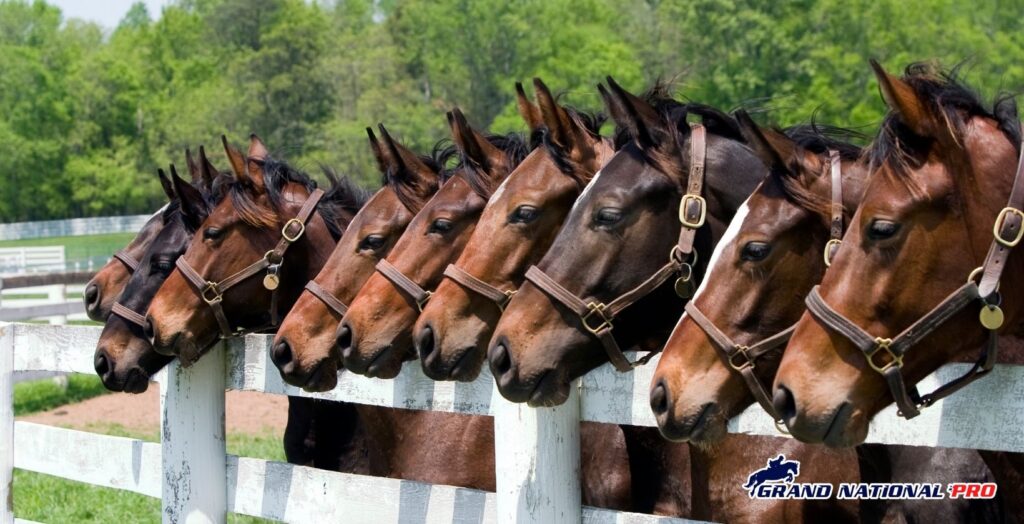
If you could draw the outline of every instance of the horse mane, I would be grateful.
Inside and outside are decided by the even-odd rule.
[[[967,121],[976,116],[994,119],[1000,129],[1019,151],[1021,140],[1021,129],[1014,97],[1008,94],[1002,94],[997,97],[991,111],[985,108],[980,96],[960,79],[960,73],[963,63],[958,64],[951,69],[945,70],[933,63],[919,62],[908,65],[902,78],[929,107],[933,114],[941,115],[955,137],[959,138]],[[914,152],[922,150],[931,143],[931,139],[917,135],[904,124],[896,111],[890,110],[883,120],[878,134],[865,154],[871,166],[879,166],[888,163],[901,180],[907,182],[912,191],[919,193],[920,189],[907,175],[915,162]]]
[[[356,215],[370,197],[370,193],[359,187],[348,176],[340,176],[331,168],[327,166],[321,166],[322,171],[330,184],[319,204],[317,209],[335,240],[339,239],[344,232],[338,224],[341,216],[347,215]]]
[[[509,133],[505,135],[486,134],[485,139],[493,146],[501,150],[507,157],[510,170],[514,170],[525,158],[533,148],[529,144],[522,134],[514,133]],[[464,178],[474,192],[484,199],[489,200],[495,188],[495,181],[475,167],[465,157],[460,155],[460,160],[455,169],[461,168]]]
[[[234,178],[230,171],[219,171],[214,178],[209,188],[204,187],[201,181],[196,180],[189,183],[201,193],[207,205],[211,208],[220,202],[226,195],[228,189]],[[181,198],[175,197],[165,207],[162,213],[162,220],[165,225],[169,225],[181,211]]]
[[[802,155],[808,152],[821,156],[827,155],[829,150],[836,150],[843,160],[855,161],[861,158],[864,149],[849,141],[866,138],[863,134],[855,130],[841,127],[819,124],[812,119],[810,123],[792,126],[780,131],[797,144],[796,155]],[[800,177],[793,176],[790,171],[781,169],[777,166],[772,166],[770,176],[776,179],[791,202],[802,208],[827,218],[831,213],[831,197],[813,192],[803,184]]]
[[[570,152],[565,150],[553,142],[549,129],[545,126],[541,126],[530,134],[530,150],[539,147],[544,147],[549,156],[555,164],[559,171],[573,178],[582,185],[586,184],[589,180],[581,178],[581,174],[570,155]],[[567,113],[569,118],[575,125],[595,138],[600,138],[600,129],[607,120],[607,116],[603,113],[598,111],[592,112],[566,105],[561,106]]]

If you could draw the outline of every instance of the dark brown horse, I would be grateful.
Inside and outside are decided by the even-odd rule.
[[[403,362],[413,357],[412,327],[427,300],[442,278],[446,266],[458,257],[474,229],[481,212],[494,190],[523,159],[529,151],[525,142],[515,135],[486,137],[471,129],[459,115],[450,118],[454,140],[464,157],[454,173],[412,220],[387,257],[376,264],[377,272],[370,276],[351,303],[338,328],[336,337],[345,368],[354,373],[383,378],[392,378],[398,374]]]
[[[313,391],[326,391],[335,388],[342,358],[335,343],[335,334],[343,313],[366,281],[373,273],[377,263],[389,253],[412,219],[443,183],[448,173],[444,166],[455,151],[438,145],[431,156],[419,156],[392,138],[384,127],[380,126],[382,139],[379,143],[371,130],[367,129],[373,151],[384,177],[384,186],[373,195],[355,217],[323,268],[283,321],[274,342],[271,357],[286,382]]]
[[[490,199],[458,260],[445,270],[445,276],[420,315],[413,330],[416,345],[425,373],[433,379],[471,381],[477,377],[485,359],[487,345],[505,304],[522,283],[527,269],[546,252],[580,191],[614,152],[611,141],[598,135],[601,119],[557,104],[553,95],[539,79],[534,79],[537,105],[526,98],[521,85],[517,85],[519,110],[530,127],[535,141],[540,143],[508,177]]]

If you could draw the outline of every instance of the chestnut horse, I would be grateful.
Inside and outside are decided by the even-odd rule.
[[[273,342],[271,357],[286,382],[310,391],[328,391],[336,386],[341,359],[335,344],[335,333],[347,306],[374,270],[375,265],[388,254],[412,219],[433,195],[450,173],[444,166],[455,153],[454,149],[436,146],[432,156],[418,156],[393,138],[381,124],[381,142],[377,140],[371,129],[367,129],[374,155],[384,178],[384,186],[373,195],[352,222],[324,266],[285,318]]]
[[[506,303],[522,283],[527,268],[538,260],[548,248],[580,191],[614,152],[612,141],[597,134],[602,120],[557,104],[553,95],[540,79],[533,79],[538,104],[527,99],[521,84],[517,84],[518,107],[533,133],[533,141],[544,145],[532,151],[508,177],[490,199],[458,260],[444,270],[444,277],[418,319],[413,331],[416,346],[425,374],[436,380],[472,381],[478,376],[486,355],[486,345]]]
[[[467,242],[484,207],[494,190],[523,159],[529,151],[525,142],[515,135],[482,137],[467,125],[457,111],[450,116],[453,136],[463,154],[463,161],[454,169],[454,173],[414,217],[389,254],[377,263],[375,272],[368,278],[352,301],[337,330],[336,338],[345,368],[352,372],[373,377],[394,378],[405,361],[413,357],[412,327],[427,300],[440,281],[446,266],[457,258]]]
[[[765,387],[771,384],[789,329],[804,311],[802,298],[821,277],[838,238],[861,197],[867,177],[867,165],[859,161],[861,150],[832,136],[856,136],[840,129],[799,126],[783,133],[758,127],[742,112],[738,119],[749,143],[770,168],[770,174],[746,202],[715,249],[703,282],[665,347],[652,381],[651,405],[663,434],[668,438],[713,446],[726,437],[726,422],[755,401],[754,390],[774,415]],[[827,482],[889,482],[986,481],[986,467],[975,451],[884,446],[834,451],[793,443],[789,455],[818,465],[803,471]],[[949,499],[942,502],[928,501],[861,502],[860,520],[886,520],[933,521],[953,518],[957,522],[985,521],[998,509],[996,504]],[[860,472],[842,468],[855,460],[861,464]]]

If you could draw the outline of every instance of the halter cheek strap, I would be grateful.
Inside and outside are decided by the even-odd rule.
[[[618,314],[662,285],[673,275],[681,275],[677,281],[691,284],[694,274],[693,265],[696,259],[693,245],[697,230],[704,225],[707,211],[706,200],[701,196],[706,154],[706,128],[699,124],[691,124],[690,155],[690,168],[686,191],[680,203],[679,214],[681,228],[678,240],[671,250],[668,262],[646,280],[608,303],[597,301],[585,301],[567,289],[536,266],[530,266],[525,278],[579,317],[583,327],[600,341],[610,361],[618,372],[625,372],[648,362],[657,352],[652,352],[634,362],[629,361],[613,335],[613,321]]]
[[[982,266],[971,273],[966,283],[949,295],[931,310],[894,338],[875,337],[868,333],[825,302],[817,285],[806,299],[808,310],[819,323],[846,338],[861,351],[871,368],[883,376],[899,409],[899,415],[909,419],[919,415],[920,409],[948,396],[989,372],[995,365],[998,349],[998,330],[1002,327],[1003,317],[996,291],[1011,250],[1019,243],[1023,234],[1024,216],[1024,146],[1023,144],[1007,206],[997,215],[993,228],[994,239]],[[981,302],[980,320],[988,335],[977,361],[968,372],[928,394],[920,396],[915,385],[908,389],[902,373],[903,359],[907,351],[969,305]],[[981,284],[975,282],[975,276],[981,273]],[[878,355],[888,358],[880,361]]]
[[[831,175],[831,193],[832,201],[831,206],[830,239],[826,245],[823,253],[825,266],[829,267],[833,258],[841,243],[844,230],[843,214],[844,210],[842,190],[841,169],[841,160],[839,152],[835,150],[829,150],[829,163]]]
[[[309,196],[295,217],[286,222],[281,231],[281,238],[275,248],[265,254],[263,258],[218,282],[206,281],[182,256],[177,259],[176,266],[187,280],[211,309],[218,323],[222,338],[274,328],[278,325],[280,313],[277,306],[278,298],[277,289],[280,269],[283,263],[285,251],[303,236],[306,227],[324,193],[322,189],[316,189]],[[240,328],[233,331],[222,306],[223,294],[231,288],[264,271],[266,275],[264,285],[271,291],[270,324],[259,328],[245,330]]]

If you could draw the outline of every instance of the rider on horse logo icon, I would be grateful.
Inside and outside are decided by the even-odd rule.
[[[784,455],[781,454],[767,461],[767,467],[755,471],[749,475],[746,483],[743,487],[752,493],[759,486],[765,483],[783,481],[791,484],[800,473],[800,462],[793,460],[787,461]]]

